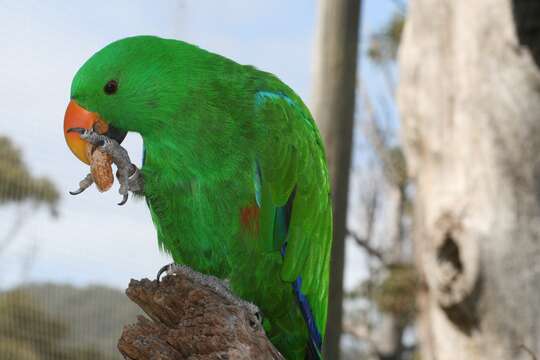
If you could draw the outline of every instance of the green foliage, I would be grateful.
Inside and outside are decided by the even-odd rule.
[[[86,359],[101,360],[107,360],[99,351],[88,347],[77,348],[64,346],[61,341],[69,334],[69,326],[59,318],[54,317],[40,309],[29,294],[21,290],[13,290],[0,295],[0,352],[3,360],[82,360]]]
[[[10,139],[4,136],[0,136],[0,205],[11,202],[17,203],[28,200],[32,200],[37,204],[47,204],[53,212],[55,210],[59,199],[59,194],[53,183],[48,179],[44,177],[36,177],[32,176],[23,160],[20,150],[16,148]]]
[[[112,358],[107,357],[97,349],[90,347],[82,348],[78,348],[66,349],[64,352],[66,359],[81,360],[108,360]]]
[[[377,275],[374,279],[369,279],[361,283],[352,291],[346,294],[348,299],[364,299],[368,300],[377,306],[378,311],[393,315],[400,321],[402,326],[410,325],[416,314],[416,295],[419,285],[419,280],[414,266],[410,264],[389,264],[386,273]]]
[[[69,334],[61,341],[66,345],[80,347],[92,346],[98,349],[103,353],[116,359],[121,359],[115,347],[124,325],[132,323],[141,312],[139,308],[129,301],[123,292],[101,286],[95,286],[80,288],[66,285],[42,284],[23,287],[21,290],[30,295],[41,310],[62,321],[70,324]]]
[[[399,47],[400,42],[405,20],[403,13],[395,13],[388,23],[383,26],[381,30],[371,36],[368,49],[368,57],[375,63],[382,64],[391,61],[395,61]]]
[[[404,189],[408,182],[408,178],[406,160],[402,150],[400,146],[394,146],[387,149],[387,160],[388,164],[384,164],[385,175],[389,182],[399,189]]]
[[[44,349],[48,347],[51,339],[59,339],[66,335],[66,328],[58,321],[39,311],[29,297],[20,291],[14,291],[3,294],[0,298],[0,336],[4,338],[9,338],[17,341],[24,342],[34,349]]]
[[[418,277],[413,265],[408,264],[395,264],[389,266],[389,271],[380,285],[374,287],[372,294],[372,299],[380,311],[392,314],[405,325],[412,321],[416,313],[416,294],[419,284]]]
[[[23,342],[8,338],[0,338],[0,354],[2,354],[2,359],[7,360],[40,360],[40,358],[36,351],[28,346],[25,342]]]

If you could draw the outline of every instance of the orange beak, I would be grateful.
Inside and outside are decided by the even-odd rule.
[[[73,128],[77,128],[92,129],[98,133],[108,135],[110,128],[108,124],[102,120],[97,113],[91,112],[78,105],[76,101],[71,100],[66,110],[64,121],[64,135],[68,146],[75,156],[86,164],[90,164],[89,154],[90,152],[90,144],[80,138],[80,134],[76,132],[68,132],[68,129]],[[120,140],[116,137],[119,143],[123,140],[123,136]]]

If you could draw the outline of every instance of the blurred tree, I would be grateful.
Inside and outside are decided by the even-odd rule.
[[[317,44],[318,57],[317,58],[314,89],[314,117],[318,123],[325,141],[332,185],[333,216],[334,220],[329,299],[329,308],[325,344],[325,351],[327,359],[340,360],[340,342],[342,327],[343,284],[346,226],[352,140],[352,134],[355,100],[357,52],[361,4],[360,0],[321,0],[319,4],[319,26]]]
[[[415,183],[414,234],[416,265],[424,285],[418,296],[418,332],[423,360],[532,359],[540,355],[540,156],[540,0],[411,0],[400,52],[400,82],[398,94],[404,135],[404,146],[409,172]]]
[[[48,205],[51,211],[55,211],[59,198],[58,192],[52,182],[48,179],[44,177],[33,177],[30,173],[26,165],[23,161],[21,152],[14,145],[10,139],[4,136],[0,136],[0,205],[11,202],[21,202],[26,200],[30,200],[36,204],[44,204]]]
[[[2,359],[11,360],[30,360],[37,359],[41,360],[56,359],[60,360],[81,359],[80,354],[87,353],[93,355],[87,359],[100,359],[99,355],[85,350],[70,355],[62,350],[58,343],[67,333],[67,327],[59,321],[38,310],[29,297],[17,291],[0,294],[0,353]],[[0,136],[0,206],[12,203],[20,205],[29,203],[31,209],[35,209],[43,204],[47,206],[53,216],[57,216],[57,206],[59,198],[59,194],[52,182],[48,178],[32,176],[26,165],[23,161],[21,152],[16,148],[10,139],[4,136]],[[0,241],[0,254],[10,245],[29,216],[28,207],[24,207]]]
[[[19,290],[14,290],[0,295],[0,352],[2,360],[87,360],[105,360],[104,356],[94,349],[88,348],[69,348],[61,344],[62,339],[68,335],[69,325],[64,323],[59,320],[48,315],[39,309],[28,294]]]
[[[30,172],[23,160],[21,150],[17,149],[10,139],[4,136],[0,136],[0,206],[12,203],[20,204],[30,202],[33,209],[37,208],[41,204],[47,205],[53,216],[57,216],[57,207],[59,199],[59,194],[55,186],[48,178],[42,177],[34,177]],[[28,211],[21,211],[7,232],[0,241],[0,255],[15,238],[17,233],[21,228],[29,216]]]
[[[402,10],[394,13],[388,22],[382,26],[382,28],[370,36],[367,52],[368,59],[374,64],[378,66],[386,82],[387,90],[393,95],[395,91],[396,83],[394,79],[393,72],[395,65],[405,19],[404,13]]]
[[[32,349],[28,347],[26,343],[11,339],[7,338],[0,338],[0,354],[2,354],[2,358],[6,360],[40,360],[39,355]]]
[[[385,25],[384,24],[380,30],[372,34],[368,46],[368,57],[374,64],[385,65],[389,63],[394,63],[396,60],[405,19],[403,12],[396,12]]]
[[[368,38],[367,56],[370,63],[376,66],[386,83],[386,102],[376,98],[373,91],[363,84],[361,94],[362,106],[363,136],[368,143],[363,150],[364,161],[353,177],[362,183],[359,187],[361,213],[359,234],[350,230],[350,235],[367,254],[369,277],[347,296],[347,319],[345,326],[348,335],[359,341],[360,346],[351,347],[348,351],[349,358],[353,359],[360,356],[371,359],[392,360],[410,359],[416,350],[414,332],[414,322],[416,314],[415,298],[419,283],[413,262],[410,232],[411,211],[414,193],[407,172],[407,165],[399,140],[399,123],[391,115],[397,113],[397,104],[395,100],[396,74],[396,60],[404,22],[405,7],[400,6],[384,25]],[[406,340],[405,332],[410,334]]]

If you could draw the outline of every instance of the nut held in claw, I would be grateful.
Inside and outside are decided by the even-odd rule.
[[[91,153],[90,160],[90,167],[92,176],[97,188],[100,192],[104,192],[110,189],[113,184],[114,180],[113,172],[112,167],[112,157],[108,154],[105,153],[98,148]],[[88,147],[91,147],[90,143]]]

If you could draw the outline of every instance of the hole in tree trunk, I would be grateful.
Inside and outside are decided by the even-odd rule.
[[[520,44],[529,49],[538,67],[540,67],[540,0],[513,0],[512,3],[514,20],[517,34]]]
[[[481,292],[481,279],[478,279],[472,291],[459,300],[454,302],[450,302],[443,305],[441,303],[441,308],[445,313],[450,321],[461,331],[467,335],[471,335],[472,331],[479,328],[479,321],[476,309],[478,300]],[[441,267],[451,265],[453,276],[449,280],[442,288],[443,292],[452,299],[455,296],[451,295],[457,291],[456,284],[460,281],[464,271],[464,266],[460,256],[460,249],[454,238],[454,235],[450,232],[446,232],[443,243],[437,250],[437,259]]]
[[[449,262],[458,273],[461,273],[463,270],[463,265],[461,261],[460,256],[459,249],[451,234],[447,233],[444,241],[442,245],[438,249],[437,254],[437,258],[440,263],[445,262]]]

